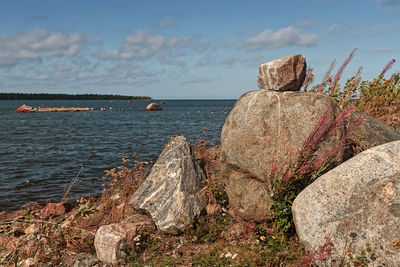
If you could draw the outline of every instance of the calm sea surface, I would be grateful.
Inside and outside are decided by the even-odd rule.
[[[138,151],[141,160],[156,160],[164,144],[174,135],[184,135],[192,142],[204,137],[202,128],[207,128],[207,139],[219,138],[220,132],[227,116],[232,108],[235,101],[231,100],[167,100],[162,111],[149,112],[143,110],[150,101],[112,101],[33,101],[0,101],[0,211],[5,210],[10,211],[18,209],[22,205],[32,201],[42,203],[46,201],[58,201],[63,197],[70,180],[74,178],[82,167],[78,180],[71,190],[70,198],[78,198],[100,192],[104,170],[122,165],[121,156],[133,157],[134,153]],[[23,104],[38,107],[82,107],[107,108],[108,111],[31,113],[14,113],[13,110]]]

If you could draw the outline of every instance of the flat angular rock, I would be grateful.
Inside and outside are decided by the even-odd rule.
[[[102,261],[107,263],[116,264],[121,257],[121,251],[125,245],[129,245],[131,246],[134,239],[139,232],[146,230],[151,231],[155,230],[154,224],[152,222],[148,217],[141,215],[134,215],[124,221],[125,222],[101,226],[96,233],[94,243],[96,251],[97,258]]]
[[[369,258],[372,266],[393,266],[400,263],[400,249],[393,245],[400,240],[400,229],[399,225],[400,215],[400,141],[393,141],[367,150],[343,163],[320,177],[298,195],[293,204],[292,208],[297,234],[301,242],[309,249],[314,248],[324,243],[324,237],[328,236],[332,238],[338,254],[342,253],[345,249],[351,249],[354,255],[358,255],[369,243],[373,251],[373,257]]]
[[[144,211],[150,215],[158,228],[162,231],[171,232],[182,230],[191,223],[194,218],[198,217],[205,207],[205,203],[199,197],[197,193],[201,188],[201,182],[204,177],[203,172],[195,160],[191,150],[190,146],[185,137],[181,136],[171,138],[154,165],[149,175],[143,183],[134,194],[130,202],[133,208]]]
[[[260,89],[268,89],[278,91],[299,91],[305,79],[306,75],[306,61],[304,57],[299,54],[295,54],[297,55],[286,56],[260,65],[259,69],[258,80],[257,82]]]

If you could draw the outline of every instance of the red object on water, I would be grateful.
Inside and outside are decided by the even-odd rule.
[[[16,109],[15,108],[15,112],[30,112],[32,111],[32,107],[28,106],[24,104],[24,105],[21,106]]]

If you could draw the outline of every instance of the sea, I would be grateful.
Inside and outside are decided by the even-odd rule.
[[[77,178],[68,195],[70,200],[97,194],[102,190],[104,171],[123,165],[122,157],[133,158],[137,152],[141,161],[155,161],[171,136],[183,135],[192,143],[206,137],[209,143],[219,143],[220,132],[226,119],[236,100],[166,100],[162,111],[143,111],[150,102],[160,101],[128,101],[117,100],[111,101],[97,100],[0,100],[0,212],[18,210],[22,205],[32,202],[43,203],[62,200],[72,180]],[[14,110],[23,104],[35,107],[92,107],[96,109],[105,108],[105,111],[67,112],[15,113]]]

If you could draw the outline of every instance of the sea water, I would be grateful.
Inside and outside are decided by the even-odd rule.
[[[219,142],[220,133],[226,118],[233,106],[235,100],[167,100],[162,111],[143,111],[151,101],[108,101],[64,100],[52,101],[28,100],[0,101],[0,212],[16,210],[22,205],[31,202],[59,201],[64,195],[71,181],[80,172],[69,194],[72,199],[100,193],[105,170],[122,165],[121,157],[126,156],[132,159],[136,151],[143,161],[156,160],[164,145],[171,136],[184,135],[191,143],[204,137],[203,128],[207,129],[207,139],[211,142]],[[23,104],[35,107],[82,107],[105,108],[107,111],[66,112],[18,113],[12,111]]]

